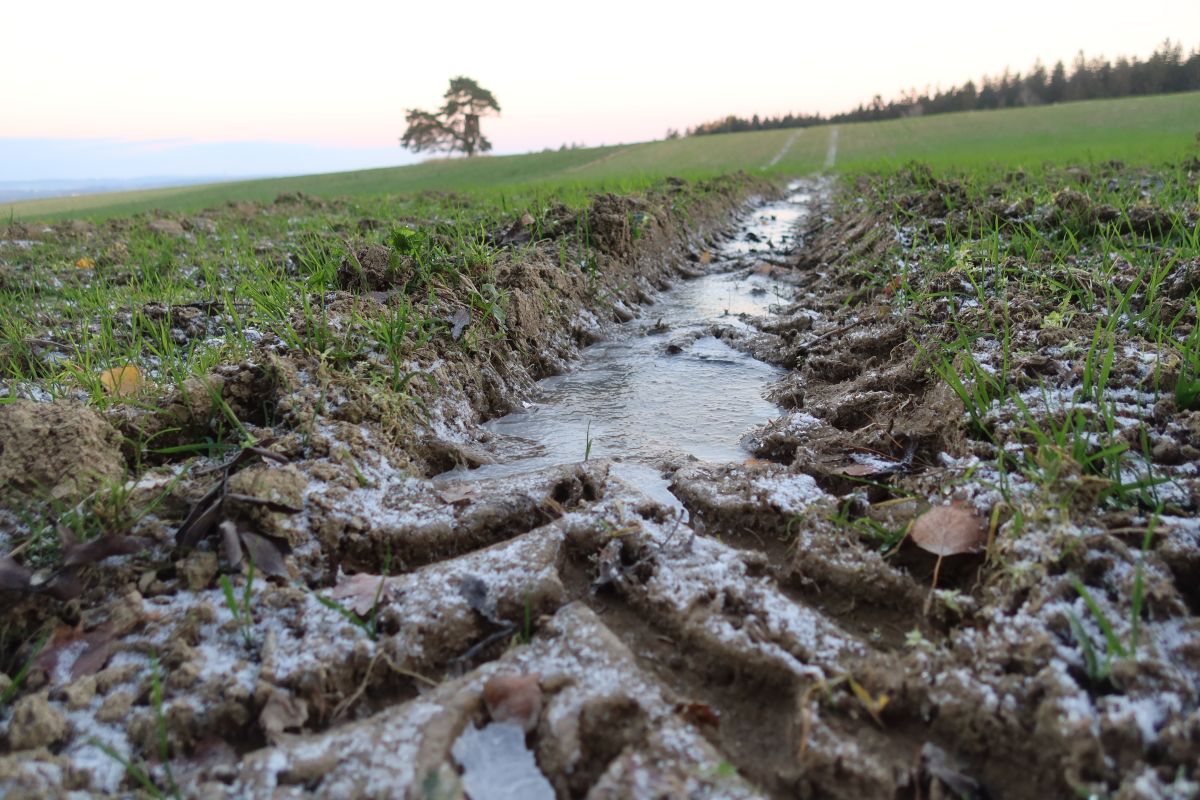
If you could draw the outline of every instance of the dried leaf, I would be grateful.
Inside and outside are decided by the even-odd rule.
[[[59,657],[64,649],[79,639],[83,634],[82,623],[73,626],[69,625],[60,625],[55,628],[33,662],[34,667],[51,675],[57,665]]]
[[[394,598],[394,586],[384,577],[367,573],[359,573],[341,577],[330,593],[331,597],[360,616],[368,615],[375,607],[377,598],[380,602],[387,602]]]
[[[99,672],[105,665],[112,655],[115,648],[115,641],[110,628],[102,627],[84,635],[83,639],[87,641],[87,645],[85,649],[78,657],[72,666],[70,677],[74,681]]]
[[[223,550],[227,561],[231,567],[236,568],[240,566],[243,558],[243,551],[236,521],[226,519],[218,527],[220,532]]]
[[[52,574],[48,580],[36,587],[36,591],[61,601],[68,601],[77,597],[83,592],[85,587],[78,575],[75,568],[63,568]]]
[[[120,397],[129,396],[137,392],[143,383],[142,374],[136,366],[130,365],[116,367],[103,371],[100,375],[100,382],[107,393]]]
[[[75,261],[75,267],[79,269],[92,269],[96,266],[96,262],[92,258],[86,257],[82,257]]]
[[[941,556],[954,555],[979,551],[985,546],[987,531],[983,522],[973,510],[957,502],[949,505],[932,507],[917,518],[913,525],[910,536],[916,545],[929,552]]]
[[[711,251],[705,250],[700,254],[699,259],[699,263],[703,265],[708,265],[713,259],[713,255]]]
[[[98,562],[112,556],[134,554],[150,546],[152,542],[150,538],[128,536],[113,534],[106,534],[84,543],[74,543],[64,547],[63,567],[67,567]]]
[[[224,484],[223,480],[215,486],[198,502],[194,505],[192,510],[176,532],[176,541],[178,545],[185,547],[191,547],[209,534],[217,523],[220,513]]]
[[[61,625],[56,628],[33,664],[52,678],[63,652],[82,642],[84,647],[71,666],[69,678],[75,680],[91,675],[103,668],[111,656],[115,645],[113,631],[106,625],[84,633],[81,623],[75,626]]]
[[[875,697],[851,676],[848,681],[851,690],[876,723],[882,726],[880,715],[888,704],[890,699],[888,695],[882,693]]]
[[[471,321],[471,315],[469,310],[464,308],[460,308],[448,319],[452,326],[451,335],[454,340],[458,340],[466,327]]]
[[[0,556],[0,590],[21,591],[27,591],[30,587],[32,572],[8,556]]]
[[[265,535],[243,528],[239,525],[238,532],[242,545],[253,561],[255,570],[269,576],[286,578],[291,577],[285,561],[285,556],[291,553],[291,549],[287,542],[281,539]]]
[[[518,724],[527,733],[536,726],[542,707],[542,691],[539,684],[540,676],[536,673],[522,675],[495,675],[486,682],[483,691],[484,701],[493,720],[497,722],[512,722]]]

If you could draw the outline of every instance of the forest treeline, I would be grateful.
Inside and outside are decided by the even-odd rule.
[[[999,76],[984,76],[978,85],[973,81],[944,90],[918,92],[915,88],[886,103],[880,95],[850,111],[826,117],[820,114],[789,113],[781,116],[743,118],[732,115],[687,129],[688,136],[747,131],[805,127],[827,123],[873,121],[963,111],[1019,107],[1072,101],[1200,90],[1200,48],[1194,49],[1185,57],[1182,44],[1167,39],[1146,59],[1119,57],[1113,62],[1100,57],[1088,59],[1081,49],[1068,69],[1060,59],[1050,70],[1039,60],[1024,74],[1007,69]],[[678,137],[678,131],[667,132],[668,139]]]

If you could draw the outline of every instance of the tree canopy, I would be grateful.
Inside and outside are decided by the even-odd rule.
[[[805,127],[827,123],[870,121],[971,110],[1018,107],[1081,100],[1200,90],[1200,46],[1185,55],[1182,44],[1167,39],[1146,59],[1118,57],[1114,63],[1100,57],[1088,59],[1081,50],[1069,67],[1059,61],[1049,70],[1039,59],[1025,76],[1006,69],[1000,76],[985,76],[979,84],[969,80],[961,86],[918,92],[915,88],[886,103],[880,95],[850,111],[828,116],[799,114],[747,119],[733,115],[701,124],[687,130],[687,136],[758,130]]]
[[[500,112],[500,106],[492,93],[467,76],[459,76],[451,79],[442,107],[435,112],[412,108],[408,109],[406,115],[407,128],[400,140],[402,146],[415,152],[432,151],[463,152],[468,156],[491,150],[492,144],[481,132],[480,117]]]

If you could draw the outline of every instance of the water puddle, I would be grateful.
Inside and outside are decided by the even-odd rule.
[[[785,199],[758,207],[714,256],[715,273],[685,281],[659,296],[657,303],[643,307],[641,317],[618,327],[610,338],[584,350],[574,371],[540,381],[538,393],[522,409],[485,424],[497,437],[493,447],[501,462],[468,470],[462,467],[442,474],[439,479],[477,479],[510,475],[591,458],[613,459],[611,473],[637,486],[654,498],[679,508],[659,470],[662,464],[689,456],[712,463],[743,461],[748,455],[740,443],[748,431],[781,413],[761,396],[766,386],[783,375],[782,371],[733,348],[712,334],[715,328],[751,330],[745,319],[765,314],[791,297],[790,287],[754,270],[761,258],[793,249],[795,230],[807,212],[810,196],[807,184],[796,183]]]

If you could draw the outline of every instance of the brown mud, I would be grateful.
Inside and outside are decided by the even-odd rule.
[[[686,221],[670,213],[670,198],[597,197],[591,215],[603,292],[557,264],[546,242],[501,267],[511,298],[507,338],[470,354],[441,340],[413,360],[437,380],[420,423],[312,358],[263,347],[254,360],[229,366],[142,409],[98,413],[55,404],[79,464],[34,444],[45,437],[23,403],[0,407],[0,471],[35,477],[63,498],[79,498],[123,461],[119,432],[192,436],[214,424],[206,398],[217,392],[269,453],[214,465],[158,464],[129,483],[131,494],[151,495],[182,474],[163,502],[131,530],[155,544],[95,568],[81,597],[54,607],[41,595],[10,594],[12,615],[55,629],[3,718],[0,784],[9,797],[130,795],[140,788],[110,752],[144,765],[153,783],[191,797],[464,797],[457,743],[466,729],[502,719],[487,690],[497,676],[536,676],[523,727],[538,770],[558,797],[1070,797],[1082,792],[1123,798],[1192,797],[1200,781],[1200,669],[1198,479],[1198,413],[1157,406],[1148,421],[1161,467],[1182,487],[1148,536],[1145,514],[1002,502],[958,397],[919,364],[917,345],[942,336],[863,283],[862,270],[887,258],[897,229],[888,215],[825,198],[800,250],[757,265],[796,286],[795,301],[729,342],[790,371],[770,392],[784,413],[751,437],[755,457],[737,465],[678,464],[670,487],[689,513],[685,519],[610,475],[602,460],[459,485],[428,480],[456,464],[478,465],[494,458],[478,423],[503,412],[666,285],[707,268],[704,255],[758,184],[718,184]],[[934,558],[906,541],[880,542],[878,531],[903,530],[929,505],[964,502],[994,526],[990,552],[947,558],[931,596]],[[1116,635],[1128,641],[1133,582],[1145,585],[1137,651],[1101,679],[1089,671],[1074,628],[1104,636],[1072,583],[1083,579]],[[394,290],[406,265],[364,247],[339,275],[346,305]],[[245,584],[218,541],[233,532],[279,543],[287,574]],[[1079,378],[1038,339],[1037,308],[1017,305],[1015,335],[1032,343],[1018,369],[1070,385]],[[188,551],[175,548],[175,532],[222,475],[219,529]],[[954,225],[950,186],[911,199],[928,219]],[[1129,350],[1113,371],[1136,383],[1138,356]],[[1062,194],[1055,207],[1064,214],[1099,214]],[[227,595],[220,572],[235,575]]]

